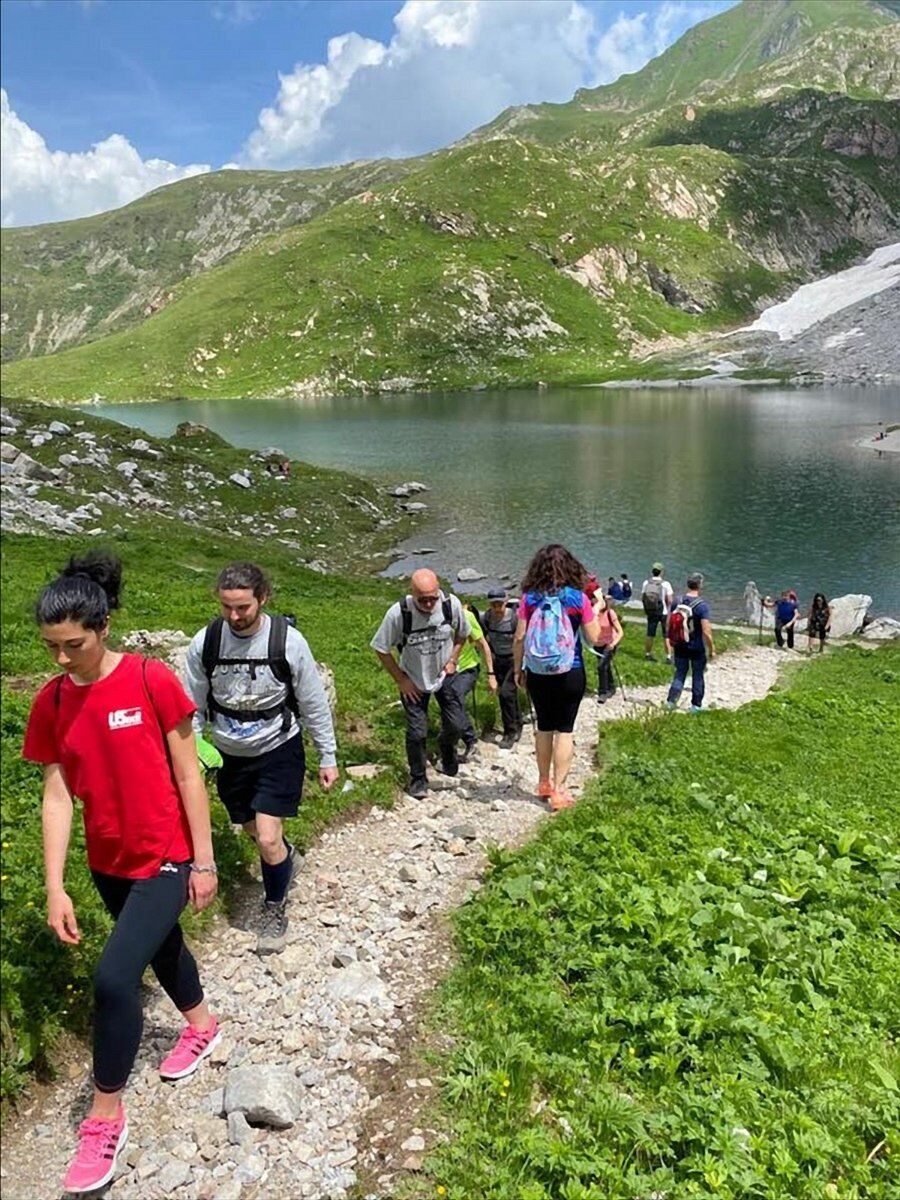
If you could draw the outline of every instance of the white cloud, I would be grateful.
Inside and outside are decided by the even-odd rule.
[[[262,6],[259,0],[214,0],[210,11],[215,20],[238,26],[253,23],[262,15]]]
[[[118,207],[159,186],[211,170],[208,165],[194,164],[182,167],[160,159],[143,160],[132,144],[121,134],[113,134],[84,152],[51,151],[42,136],[21,119],[12,109],[5,89],[0,89],[0,149],[3,167],[0,185],[0,219],[4,226],[30,224],[71,219]]]
[[[330,40],[325,63],[299,64],[282,76],[275,103],[264,109],[240,156],[244,165],[277,168],[338,162],[350,159],[416,154],[447,145],[515,103],[568,100],[577,88],[605,82],[642,65],[698,20],[722,9],[728,0],[679,4],[667,0],[631,17],[621,14],[605,29],[609,7],[572,0],[407,0],[394,18],[394,34],[387,44],[351,33]]]
[[[714,13],[718,9],[698,3],[675,3],[668,0],[653,9],[640,12],[630,17],[620,12],[614,22],[601,35],[596,44],[595,58],[599,82],[612,82],[623,74],[635,72],[665,49],[692,25]]]

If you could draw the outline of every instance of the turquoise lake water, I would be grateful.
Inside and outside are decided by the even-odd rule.
[[[853,444],[881,422],[900,422],[900,388],[718,389],[562,389],[325,399],[313,401],[269,400],[172,401],[98,406],[96,412],[165,436],[184,419],[203,423],[237,445],[255,449],[277,445],[293,457],[364,474],[382,482],[421,481],[429,485],[427,518],[405,548],[436,548],[427,558],[410,553],[391,568],[396,573],[426,562],[452,578],[462,566],[518,578],[532,550],[544,540],[563,540],[603,577],[626,570],[639,584],[652,560],[661,559],[676,587],[691,568],[704,571],[716,618],[741,615],[744,584],[753,578],[763,592],[793,585],[804,603],[816,589],[832,595],[862,591],[873,595],[875,612],[900,616],[900,455],[881,455]]]

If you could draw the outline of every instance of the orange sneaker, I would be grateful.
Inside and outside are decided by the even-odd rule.
[[[552,782],[548,779],[539,781],[536,794],[539,798],[548,799],[554,795],[554,790]]]
[[[569,792],[563,789],[555,792],[549,797],[549,806],[551,811],[555,812],[575,806],[576,802]]]

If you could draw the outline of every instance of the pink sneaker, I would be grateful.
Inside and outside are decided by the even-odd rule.
[[[126,1143],[128,1135],[128,1125],[121,1103],[115,1119],[86,1118],[79,1127],[79,1147],[63,1181],[63,1191],[75,1194],[91,1192],[107,1184],[115,1174],[118,1156]]]
[[[217,1019],[213,1016],[210,1028],[202,1032],[189,1025],[185,1026],[174,1049],[160,1064],[159,1073],[163,1079],[173,1080],[183,1078],[192,1074],[219,1042],[221,1033]]]

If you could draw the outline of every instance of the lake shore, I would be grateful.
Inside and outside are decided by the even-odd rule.
[[[879,439],[876,435],[868,436],[855,441],[854,445],[879,452],[900,453],[900,428],[895,428],[887,432],[884,437]]]

